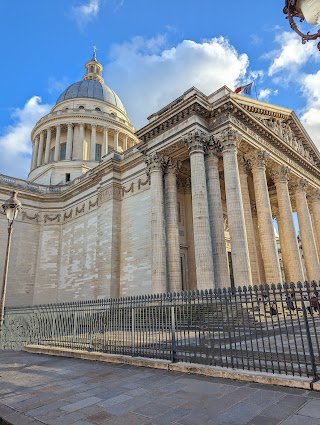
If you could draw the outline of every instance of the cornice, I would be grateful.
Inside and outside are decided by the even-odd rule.
[[[239,130],[243,130],[245,134],[263,144],[264,140],[268,144],[267,148],[271,150],[276,156],[278,151],[280,156],[292,166],[301,167],[306,171],[310,173],[318,180],[320,180],[320,171],[317,167],[310,163],[301,155],[290,146],[285,143],[282,139],[260,121],[241,106],[231,99],[220,107],[212,112],[215,122],[214,132],[228,125],[232,124],[238,127]]]
[[[209,103],[205,106],[200,103],[203,103],[196,94],[184,102],[177,105],[177,107],[160,117],[140,130],[136,132],[137,137],[143,141],[143,142],[147,142],[158,136],[162,134],[168,130],[174,127],[181,122],[185,120],[191,116],[196,114],[206,119],[210,118],[210,112],[211,108]]]

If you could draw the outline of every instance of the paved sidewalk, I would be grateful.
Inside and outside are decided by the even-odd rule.
[[[218,425],[277,425],[320,425],[320,392],[310,392],[302,390],[191,375],[124,365],[118,365],[19,352],[0,352],[0,418],[4,419],[0,424],[29,425],[43,424],[58,425],[146,425],[179,425],[200,425],[205,424]]]

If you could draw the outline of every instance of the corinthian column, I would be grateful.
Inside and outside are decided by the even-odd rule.
[[[46,140],[45,155],[44,163],[47,164],[49,163],[50,150],[51,140],[51,127],[47,128]]]
[[[107,127],[103,127],[103,132],[102,149],[102,157],[108,154],[108,129]]]
[[[66,160],[71,160],[72,158],[72,151],[73,133],[73,124],[69,123],[67,125],[67,132],[66,151]]]
[[[304,252],[304,259],[306,267],[307,277],[309,281],[313,280],[318,281],[320,278],[320,270],[316,247],[315,240],[312,227],[311,219],[308,207],[306,196],[305,187],[308,183],[304,180],[300,180],[300,181],[293,185],[295,193],[296,207],[298,215],[298,219],[301,239],[303,254]]]
[[[207,145],[205,160],[207,182],[208,196],[209,216],[211,233],[212,251],[215,282],[216,287],[230,287],[230,277],[228,267],[224,229],[224,224],[219,174],[218,165],[218,154],[221,150],[220,145],[212,139]]]
[[[153,293],[162,293],[167,292],[166,277],[166,256],[165,233],[164,208],[163,193],[163,160],[159,154],[155,153],[146,159],[147,168],[147,172],[150,176],[151,190],[151,223],[152,255],[152,289]]]
[[[79,160],[83,160],[83,156],[84,140],[84,123],[80,123],[79,126]]]
[[[214,287],[214,278],[210,229],[206,180],[204,158],[204,154],[205,134],[199,131],[193,131],[187,135],[185,140],[189,149],[191,172],[192,204],[195,251],[197,286],[198,289],[207,289]]]
[[[261,247],[262,256],[264,264],[265,275],[267,284],[278,283],[282,282],[281,271],[277,251],[271,208],[267,183],[265,169],[265,164],[267,157],[267,152],[259,150],[250,155],[249,159],[252,167],[257,213]]]
[[[119,146],[119,132],[118,130],[114,130],[114,149],[117,153],[118,152]]]
[[[195,253],[194,244],[193,219],[192,210],[191,182],[191,178],[187,178],[184,185],[185,199],[185,205],[186,225],[187,233],[188,255],[188,260],[189,290],[196,290],[197,287],[196,276]]]
[[[91,127],[91,136],[90,153],[90,161],[95,161],[96,147],[96,127],[98,127],[94,124],[92,124]]]
[[[252,280],[253,284],[257,285],[262,283],[259,270],[259,265],[257,251],[256,237],[255,237],[250,198],[248,184],[248,163],[241,157],[239,160],[239,171],[241,191],[246,229],[247,239],[249,254],[251,270]]]
[[[54,157],[54,161],[58,161],[59,160],[60,150],[60,144],[61,130],[61,126],[60,124],[56,126],[56,135],[55,144]]]
[[[41,165],[42,161],[43,152],[44,144],[44,133],[45,132],[41,131],[40,136],[40,140],[38,149],[37,164],[38,168]]]
[[[169,287],[170,292],[178,292],[182,290],[181,264],[180,263],[180,249],[178,213],[178,207],[177,184],[176,180],[179,166],[177,161],[169,159],[165,168],[165,190],[166,212],[167,247]]]
[[[37,166],[38,149],[39,147],[39,136],[36,136],[35,140],[34,140],[32,156],[32,163],[31,168],[32,170],[36,168]]]
[[[228,223],[230,235],[231,250],[232,262],[235,286],[252,285],[250,261],[248,248],[244,214],[239,175],[237,156],[237,150],[240,139],[239,134],[235,131],[231,129],[221,132],[217,137],[222,143],[225,186]]]
[[[299,281],[304,282],[304,276],[297,239],[292,213],[290,197],[288,187],[288,176],[290,172],[289,168],[282,166],[275,166],[270,173],[276,187],[279,212],[280,217],[279,218],[280,223],[279,230],[280,242],[285,273],[286,280],[295,283]]]
[[[311,194],[309,198],[310,200],[310,207],[312,215],[314,230],[314,234],[318,250],[318,257],[320,260],[320,190],[314,190],[312,194]]]

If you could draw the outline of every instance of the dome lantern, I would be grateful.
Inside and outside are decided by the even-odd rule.
[[[85,65],[86,73],[82,80],[95,80],[103,84],[104,82],[102,75],[103,68],[101,64],[97,61],[96,54],[96,50],[97,50],[96,46],[92,46],[94,50],[92,59],[85,63]]]

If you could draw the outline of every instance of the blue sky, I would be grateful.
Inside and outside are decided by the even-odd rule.
[[[92,56],[92,44],[98,47],[97,57],[104,67],[105,83],[115,90],[125,105],[130,119],[137,128],[144,125],[148,116],[179,96],[182,92],[194,85],[208,95],[226,83],[231,89],[255,79],[259,99],[295,110],[315,142],[320,148],[320,55],[313,41],[302,47],[300,39],[290,28],[282,11],[285,0],[274,0],[267,2],[255,0],[218,2],[210,0],[187,1],[99,0],[31,0],[27,2],[13,0],[0,2],[1,65],[0,70],[1,91],[0,102],[0,173],[26,178],[29,168],[31,148],[29,134],[36,121],[50,110],[61,92],[70,84],[81,79],[84,73],[84,62]]]

